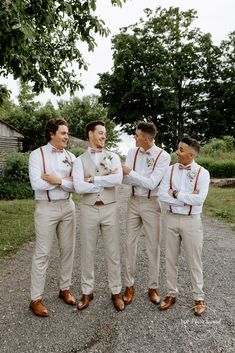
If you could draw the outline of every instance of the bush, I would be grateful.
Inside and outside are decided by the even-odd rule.
[[[34,197],[34,193],[29,183],[17,180],[11,180],[4,178],[0,178],[0,199],[10,200],[17,199],[25,199],[32,198]]]
[[[29,182],[28,167],[28,165],[29,153],[25,153],[15,152],[4,156],[5,165],[4,170],[4,177],[8,180],[25,182]]]
[[[72,148],[69,148],[69,151],[75,155],[77,157],[79,156],[85,152],[85,149],[84,149],[80,147],[76,147]]]
[[[210,158],[197,158],[197,163],[204,167],[210,172],[210,176],[214,178],[230,178],[235,177],[235,161],[233,160],[221,160],[215,161],[214,159]]]

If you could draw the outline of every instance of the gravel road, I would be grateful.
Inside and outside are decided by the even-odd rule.
[[[189,271],[182,251],[179,270],[179,297],[173,308],[165,312],[160,312],[157,307],[148,300],[147,293],[147,256],[144,243],[144,236],[140,236],[137,261],[136,278],[136,293],[133,303],[122,312],[115,311],[112,304],[107,284],[107,268],[101,237],[98,243],[95,272],[96,278],[95,297],[88,309],[80,312],[74,307],[66,305],[58,296],[58,251],[56,242],[48,271],[44,300],[50,314],[48,318],[40,318],[33,315],[29,308],[30,269],[34,243],[29,243],[11,258],[0,260],[0,353],[76,353],[80,352],[115,353],[224,353],[235,352],[235,290],[234,273],[235,235],[229,227],[213,220],[203,219],[205,232],[203,256],[204,270],[204,287],[206,294],[207,313],[201,318],[195,317],[192,312],[193,300],[192,300]],[[125,218],[127,205],[128,191],[127,186],[121,186],[118,191],[120,211],[120,222],[122,233],[122,246],[125,238]],[[74,269],[72,290],[78,300],[81,294],[80,288],[79,240],[78,236]],[[160,279],[160,293],[162,297],[166,294],[164,248],[164,238],[162,241]]]

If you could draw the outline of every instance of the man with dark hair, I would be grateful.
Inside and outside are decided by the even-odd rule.
[[[209,172],[205,169],[197,164],[194,160],[200,150],[200,146],[198,142],[188,137],[184,137],[179,143],[176,153],[178,162],[169,168],[161,183],[159,193],[159,199],[167,205],[168,210],[166,216],[166,269],[167,285],[168,291],[167,296],[160,305],[160,310],[167,310],[176,302],[176,298],[178,291],[177,286],[178,264],[178,258],[180,253],[181,243],[183,243],[186,257],[190,270],[193,293],[193,297],[195,301],[194,312],[195,315],[201,315],[205,310],[203,286],[203,278],[201,257],[203,240],[203,233],[200,214],[209,189]]]
[[[160,205],[158,199],[158,191],[159,185],[170,163],[170,157],[168,153],[155,145],[154,141],[157,131],[154,123],[142,122],[137,125],[135,132],[136,147],[129,150],[123,170],[124,177],[122,183],[132,185],[132,193],[128,203],[127,226],[126,252],[125,257],[125,284],[126,288],[123,298],[125,304],[130,304],[133,299],[135,290],[134,285],[135,264],[137,249],[138,238],[142,226],[144,231],[146,247],[149,262],[148,281],[148,295],[151,302],[158,305],[160,301],[158,290],[159,285],[158,280],[160,257],[160,232],[161,214]]]
[[[75,299],[69,289],[71,284],[71,279],[73,267],[73,260],[75,241],[75,206],[70,196],[70,192],[74,192],[72,177],[72,164],[75,158],[73,154],[65,150],[68,142],[68,127],[67,122],[62,119],[50,119],[46,126],[46,133],[47,145],[41,147],[31,152],[29,159],[29,176],[32,187],[35,192],[36,205],[34,215],[36,238],[36,244],[32,262],[31,281],[31,300],[30,307],[36,316],[48,316],[48,312],[42,301],[42,297],[44,290],[46,277],[46,273],[53,241],[56,235],[58,241],[60,253],[60,286],[59,297],[63,299],[66,304],[75,305]]]
[[[94,280],[94,267],[95,253],[99,231],[100,231],[104,241],[107,258],[108,270],[108,281],[112,300],[115,308],[119,311],[124,310],[124,303],[120,295],[121,287],[120,244],[119,246],[120,234],[118,212],[115,191],[115,186],[121,184],[122,180],[122,171],[120,159],[117,154],[105,150],[106,130],[103,122],[99,121],[93,121],[87,125],[87,133],[89,144],[88,150],[75,160],[73,172],[73,179],[76,192],[83,194],[80,211],[80,226],[81,248],[81,283],[83,296],[77,306],[79,310],[86,309],[93,298]]]

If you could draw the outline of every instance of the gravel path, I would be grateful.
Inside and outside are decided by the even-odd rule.
[[[29,294],[31,261],[34,244],[30,243],[9,259],[0,260],[0,353],[76,353],[80,352],[135,353],[204,353],[229,353],[235,352],[235,329],[234,325],[235,311],[234,255],[235,251],[235,235],[229,227],[212,220],[204,219],[205,237],[203,258],[207,313],[201,318],[194,317],[191,310],[193,304],[191,292],[189,272],[183,256],[180,259],[179,282],[179,298],[173,308],[165,312],[161,312],[147,299],[147,257],[144,244],[144,236],[140,237],[138,252],[136,276],[136,293],[134,301],[122,312],[116,312],[112,304],[107,284],[107,271],[102,239],[98,243],[96,263],[96,280],[95,297],[88,309],[80,312],[74,307],[66,306],[58,296],[57,274],[58,264],[58,251],[56,245],[52,256],[48,272],[44,300],[50,314],[49,318],[40,318],[33,315],[29,308]],[[122,233],[122,246],[125,238],[125,220],[128,192],[127,186],[121,186],[118,191],[120,210],[120,221]],[[79,239],[77,244],[72,291],[78,299],[81,295],[80,288]],[[160,280],[160,292],[163,297],[166,291],[165,277],[164,242],[162,241]]]

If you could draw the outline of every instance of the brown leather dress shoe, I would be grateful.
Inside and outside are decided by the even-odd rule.
[[[204,302],[205,301],[200,300],[199,301],[195,301],[194,311],[194,315],[199,316],[203,313],[205,312],[206,308]]]
[[[112,297],[111,298],[113,302],[114,306],[117,311],[123,311],[125,309],[125,305],[123,300],[120,294],[112,294]]]
[[[151,302],[157,305],[158,304],[160,303],[160,296],[158,294],[157,290],[155,289],[150,288],[148,291],[148,295]]]
[[[71,305],[75,305],[76,303],[75,297],[73,295],[70,291],[71,290],[60,290],[59,293],[59,297],[63,299],[65,303]]]
[[[48,316],[48,312],[41,299],[33,301],[30,302],[30,308],[33,312],[36,315],[42,317],[46,317]]]
[[[176,301],[176,297],[174,296],[167,296],[161,303],[159,309],[161,311],[169,309]]]
[[[85,294],[83,294],[80,302],[78,303],[77,308],[80,310],[82,310],[88,307],[89,306],[89,302],[93,299],[93,295],[92,293],[87,295]]]
[[[123,300],[126,305],[130,304],[132,301],[134,296],[135,290],[136,289],[132,286],[130,287],[126,287],[123,297]]]

